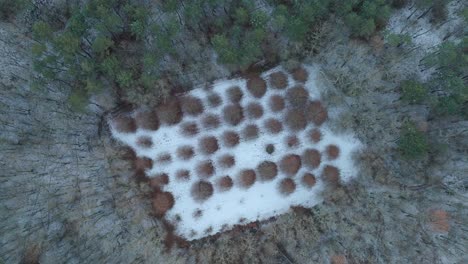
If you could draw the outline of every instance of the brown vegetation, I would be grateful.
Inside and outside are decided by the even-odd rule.
[[[159,120],[157,114],[153,111],[140,111],[136,113],[135,118],[136,123],[137,127],[144,129],[149,130],[155,131],[159,129]]]
[[[254,170],[250,169],[245,169],[247,170],[242,170],[239,175],[239,182],[241,186],[241,187],[248,188],[252,186],[255,182],[256,178],[256,174]]]
[[[292,176],[296,174],[302,165],[302,162],[300,156],[294,154],[290,154],[283,157],[280,162],[280,166],[279,166],[281,171],[289,176]]]
[[[186,136],[191,137],[196,135],[199,133],[199,129],[197,124],[194,122],[190,121],[182,124],[180,130],[181,128],[181,134],[185,135]]]
[[[450,217],[447,211],[446,211],[442,209],[434,209],[436,210],[431,210],[429,213],[429,218],[431,227],[433,231],[444,233],[449,231],[450,229],[450,225],[449,221]]]
[[[181,169],[176,172],[176,179],[180,181],[186,181],[190,179],[190,174],[189,170]]]
[[[135,158],[133,164],[134,169],[139,170],[144,170],[149,169],[153,166],[153,162],[152,159],[145,157],[137,157],[139,158]]]
[[[204,137],[199,140],[199,144],[200,152],[202,152],[204,154],[212,154],[216,152],[219,148],[218,142],[216,138],[213,136],[206,136],[208,137]]]
[[[291,107],[298,108],[303,108],[306,104],[307,103],[309,98],[309,94],[307,90],[301,85],[298,85],[286,91],[286,99]]]
[[[194,155],[194,151],[193,147],[189,146],[182,146],[177,149],[177,156],[182,160],[187,160],[191,159]]]
[[[157,217],[160,217],[164,216],[166,212],[172,208],[175,202],[174,199],[173,195],[171,193],[167,192],[156,191],[153,195],[152,203],[154,212]]]
[[[283,89],[287,87],[288,85],[288,80],[287,75],[280,71],[277,72],[271,73],[269,77],[270,85],[274,88],[279,89]]]
[[[316,168],[320,165],[321,161],[321,156],[320,152],[314,149],[306,149],[302,155],[302,160],[304,164],[305,165],[311,169]]]
[[[328,117],[328,114],[326,108],[324,107],[320,101],[311,101],[306,107],[306,114],[307,120],[311,121],[316,125],[318,126],[325,122]]]
[[[250,93],[255,97],[257,98],[261,98],[266,92],[266,90],[267,86],[265,80],[258,76],[253,76],[255,77],[250,77],[247,81],[247,88]]]
[[[311,141],[311,142],[316,143],[318,143],[322,138],[322,134],[319,129],[315,129],[317,128],[313,129],[309,132],[309,137]]]
[[[234,86],[229,88],[228,88],[227,92],[229,99],[231,102],[236,104],[240,102],[243,96],[243,93],[240,87],[236,86]]]
[[[269,105],[270,109],[274,112],[278,112],[283,110],[285,107],[285,102],[282,96],[278,95],[272,95],[269,99]]]
[[[153,188],[160,189],[161,186],[166,185],[169,183],[169,177],[166,173],[162,173],[162,174],[157,175],[151,178],[149,182],[150,187]]]
[[[326,152],[329,159],[332,160],[336,159],[339,155],[340,154],[340,150],[339,147],[333,144],[332,145],[328,145],[326,149]]]
[[[279,188],[280,192],[285,195],[289,195],[294,192],[296,188],[296,184],[295,184],[294,180],[290,179],[291,178],[287,178],[282,180],[281,180]]]
[[[338,186],[340,183],[340,173],[339,169],[333,166],[329,165],[326,165],[322,173],[322,178],[324,181],[332,186]]]
[[[137,143],[136,141],[137,146],[141,147],[142,148],[151,148],[153,146],[153,142],[151,137],[147,136],[141,136],[137,138]]]
[[[209,115],[205,115],[202,119],[201,122],[204,128],[208,130],[217,128],[220,124],[220,119],[217,115],[213,114],[207,114]]]
[[[242,135],[244,140],[250,140],[258,138],[259,130],[257,126],[253,124],[248,124],[242,131]]]
[[[225,106],[223,109],[223,117],[226,122],[231,125],[235,126],[237,125],[243,120],[244,116],[242,107],[238,104],[230,104],[232,105]]]
[[[199,98],[191,96],[186,96],[181,98],[181,106],[183,113],[184,113],[191,116],[196,116],[202,113],[204,110],[203,102]]]
[[[261,180],[264,181],[268,181],[272,180],[276,177],[278,173],[278,169],[276,163],[269,161],[264,161],[257,166],[257,171]]]
[[[232,131],[225,131],[222,136],[224,145],[227,147],[233,147],[239,144],[240,137],[239,136],[236,132]]]
[[[115,130],[121,133],[131,133],[136,132],[137,127],[135,121],[132,117],[128,116],[117,116],[112,119],[113,126]]]
[[[196,168],[196,171],[199,177],[202,178],[206,178],[210,177],[214,174],[215,170],[211,160],[206,160],[208,161],[203,161],[198,164]]]
[[[284,120],[288,128],[294,131],[304,130],[307,124],[307,120],[306,117],[302,111],[298,109],[292,109],[287,112],[284,117]]]
[[[165,103],[159,105],[156,109],[159,121],[163,124],[172,125],[176,124],[180,122],[183,116],[179,101],[175,98],[170,98],[172,99],[168,99]]]
[[[302,183],[307,187],[313,187],[316,183],[316,179],[314,175],[310,173],[304,173],[304,174],[302,178]]]
[[[260,104],[256,103],[250,103],[246,108],[246,114],[248,118],[253,119],[258,119],[262,117],[264,112],[262,107]]]
[[[283,127],[282,123],[278,120],[273,118],[270,118],[265,121],[264,125],[266,129],[269,133],[276,134],[280,133],[283,129]]]
[[[225,168],[229,168],[235,165],[235,160],[234,156],[227,154],[225,154],[218,159],[218,164],[219,162],[220,167]]]
[[[298,137],[294,135],[291,135],[286,138],[286,144],[289,148],[293,148],[298,146],[299,144],[300,143]]]
[[[218,186],[220,191],[226,191],[230,189],[233,185],[233,181],[231,177],[227,176],[224,176],[218,180]]]
[[[211,183],[204,181],[198,181],[192,185],[191,192],[192,196],[194,200],[202,202],[206,200],[213,195],[213,187]]]
[[[300,66],[292,70],[292,75],[294,79],[295,80],[299,82],[306,82],[308,78],[308,72],[302,67]]]
[[[214,93],[210,93],[207,98],[208,99],[208,103],[210,107],[216,107],[222,104],[222,99],[218,94]]]
[[[170,163],[172,160],[172,158],[170,154],[168,153],[162,153],[164,154],[160,154],[156,159],[156,162],[161,163]]]

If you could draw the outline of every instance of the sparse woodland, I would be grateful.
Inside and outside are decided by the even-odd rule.
[[[163,0],[159,1],[87,0],[0,0],[0,211],[0,263],[466,263],[468,259],[467,205],[468,145],[468,5],[462,0],[239,0]],[[242,76],[249,79],[255,93],[262,94],[262,85],[251,76],[278,65],[290,71],[300,63],[314,64],[320,68],[320,80],[323,84],[322,101],[330,111],[334,131],[353,131],[366,147],[355,157],[361,174],[349,185],[331,184],[323,194],[324,203],[311,209],[298,208],[267,223],[253,223],[218,236],[205,238],[188,244],[173,237],[166,223],[159,221],[152,209],[150,188],[140,173],[149,165],[111,138],[106,122],[107,117],[141,106],[152,108],[159,118],[156,123],[141,115],[135,122],[121,119],[121,130],[134,131],[139,121],[152,128],[180,122],[181,113],[197,115],[197,102],[187,100],[180,107],[173,97],[198,86],[207,88],[216,79]],[[300,106],[301,90],[297,89],[285,99],[272,97],[271,108],[281,110],[291,101]],[[217,125],[218,116],[203,120],[203,128],[189,123],[182,127],[187,137]],[[253,130],[241,133],[224,133],[222,143],[236,145],[240,138],[256,137]],[[286,127],[280,127],[272,121],[265,125],[272,132],[303,126],[293,117]],[[233,87],[228,94],[234,107],[243,95]],[[252,104],[245,119],[254,119],[264,114]],[[283,76],[273,76],[271,85],[279,89],[285,86]],[[178,156],[190,158],[194,149],[177,149]],[[226,178],[218,184],[225,189],[232,188],[232,179]],[[286,181],[281,190],[286,193],[296,188]],[[320,132],[311,131],[311,141],[320,141]],[[216,147],[207,139],[204,146],[207,152]],[[315,184],[315,177],[304,177],[304,184]],[[236,123],[235,109],[230,110],[230,121]],[[266,163],[262,168],[267,178],[271,170]],[[291,137],[287,143],[294,147],[298,140]],[[219,104],[219,98],[213,97],[209,103]],[[189,177],[186,172],[180,171],[179,178]],[[328,154],[331,158],[337,151],[330,148]],[[294,72],[294,78],[301,79],[301,72]],[[264,151],[275,152],[273,144]],[[197,193],[202,200],[206,193]]]

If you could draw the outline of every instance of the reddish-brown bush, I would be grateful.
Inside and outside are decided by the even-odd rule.
[[[177,156],[182,160],[187,160],[191,159],[194,155],[194,151],[193,147],[189,146],[182,146],[177,149]]]
[[[199,140],[199,144],[200,152],[204,154],[212,154],[216,152],[219,148],[218,142],[216,138],[212,136],[206,136],[208,137],[204,137]]]
[[[190,179],[190,172],[187,170],[183,169],[176,171],[176,179],[182,181],[186,181]]]
[[[256,174],[254,170],[248,169],[241,171],[239,175],[239,182],[241,186],[241,187],[248,188],[252,186],[255,182],[256,178]]]
[[[305,117],[304,112],[298,109],[292,109],[287,112],[284,117],[284,120],[288,128],[294,131],[299,131],[305,129],[305,128],[307,124],[306,115]]]
[[[182,124],[180,130],[181,128],[181,134],[186,135],[184,136],[191,137],[196,135],[199,133],[199,129],[197,124],[194,122],[190,121]]]
[[[329,165],[326,165],[322,173],[322,179],[327,183],[333,186],[336,186],[340,184],[340,173],[339,169],[333,166]]]
[[[321,156],[320,152],[314,149],[306,149],[302,155],[302,161],[307,167],[312,168],[310,169],[316,168],[320,165],[321,161]]]
[[[218,159],[218,163],[220,167],[225,168],[229,168],[235,165],[235,159],[232,155],[226,154],[225,154]]]
[[[140,111],[136,113],[135,117],[136,123],[139,128],[156,131],[159,127],[159,120],[157,114],[153,111]]]
[[[203,102],[199,98],[191,96],[186,96],[181,98],[181,106],[183,113],[184,113],[191,116],[196,116],[202,113],[204,110]]]
[[[165,215],[166,212],[172,208],[175,202],[172,194],[168,192],[161,192],[159,191],[154,193],[152,201],[153,208],[154,212],[157,217],[161,217]]]
[[[224,145],[227,147],[233,147],[239,144],[240,137],[239,136],[236,132],[232,131],[225,131],[222,136]]]
[[[247,88],[250,93],[255,97],[257,98],[261,98],[266,92],[267,85],[266,84],[265,80],[258,76],[252,76],[254,77],[250,77],[247,81]]]
[[[257,126],[253,124],[248,124],[242,131],[242,135],[244,140],[250,140],[258,138],[259,130]]]
[[[237,125],[243,120],[244,116],[242,107],[238,104],[230,104],[232,105],[225,106],[223,109],[223,117],[226,122],[231,125],[235,126]]]
[[[169,177],[166,173],[162,173],[162,174],[155,175],[154,177],[151,177],[149,184],[151,188],[161,189],[161,186],[166,185],[169,183]]]
[[[117,116],[112,119],[113,126],[116,131],[123,133],[132,133],[136,131],[137,127],[135,121],[132,117],[128,116]]]
[[[274,112],[278,112],[283,110],[285,107],[285,102],[282,96],[278,95],[272,95],[269,99],[269,105],[270,109]]]
[[[276,134],[280,133],[283,129],[283,127],[282,123],[278,120],[273,118],[270,118],[265,121],[264,126],[269,133]]]
[[[201,122],[204,128],[208,130],[214,129],[220,126],[220,119],[217,115],[213,114],[207,114],[202,118]]]
[[[172,125],[176,124],[180,122],[183,116],[179,100],[176,98],[171,98],[167,100],[166,101],[166,102],[156,107],[156,111],[158,116],[159,121],[163,124]]]
[[[172,160],[172,158],[170,154],[168,153],[162,153],[164,154],[160,154],[156,159],[156,162],[161,163],[170,163]]]
[[[153,142],[151,137],[147,136],[141,136],[137,138],[137,143],[136,141],[137,146],[141,147],[142,148],[151,148],[153,146]]]
[[[145,173],[145,171],[141,169],[134,170],[133,177],[137,183],[148,182],[149,180],[149,179]]]
[[[279,188],[280,192],[284,195],[289,195],[294,192],[296,188],[296,184],[295,183],[292,179],[288,178],[281,180]]]
[[[340,151],[339,147],[333,144],[327,146],[326,151],[327,155],[330,160],[334,160],[335,159],[339,156],[340,152]]]
[[[294,79],[295,80],[299,82],[306,82],[308,78],[308,72],[302,67],[300,66],[292,70],[292,75]]]
[[[233,181],[231,177],[228,176],[224,176],[218,180],[218,187],[220,191],[226,191],[230,189],[233,185]]]
[[[213,195],[213,187],[211,183],[204,181],[198,181],[192,185],[191,192],[193,198],[197,201],[202,202],[206,200]]]
[[[279,89],[283,89],[287,87],[288,85],[288,80],[287,75],[280,71],[278,71],[278,72],[271,73],[269,77],[270,79],[270,85],[274,88]]]
[[[286,144],[289,148],[293,148],[299,146],[299,142],[300,144],[298,137],[294,135],[291,135],[286,138]]]
[[[198,164],[196,168],[196,171],[199,177],[202,178],[206,178],[210,177],[214,174],[215,170],[211,160],[207,160],[209,161],[203,161]]]
[[[243,93],[240,87],[236,86],[231,86],[233,87],[228,88],[227,92],[229,99],[232,103],[236,104],[240,102],[243,96]]]
[[[153,165],[153,160],[146,157],[139,157],[134,159],[134,169],[139,170],[143,170],[150,169]]]
[[[316,183],[316,179],[314,175],[310,173],[304,173],[302,180],[302,183],[307,187],[313,187]]]
[[[264,181],[268,181],[272,180],[276,177],[278,173],[278,169],[276,164],[274,162],[268,161],[264,161],[257,166],[257,171],[261,180]]]
[[[260,104],[256,103],[250,103],[246,108],[246,114],[248,118],[253,119],[258,119],[262,117],[263,113],[264,113],[263,108]]]
[[[291,107],[299,108],[303,108],[305,106],[308,101],[309,94],[307,90],[302,86],[298,85],[286,91],[286,99]]]
[[[222,101],[222,99],[218,94],[214,93],[210,93],[207,98],[208,99],[208,103],[210,107],[214,107],[213,108],[218,106],[221,105]]]
[[[318,126],[325,122],[328,117],[328,114],[326,109],[322,104],[320,101],[311,101],[306,107],[306,111],[305,111],[307,119],[307,120],[311,121],[316,125]]]
[[[314,143],[318,143],[322,138],[322,134],[319,129],[312,129],[309,133],[309,137],[312,142]]]
[[[302,163],[300,156],[294,154],[290,154],[283,157],[280,162],[280,166],[279,166],[281,171],[289,176],[294,176],[298,171],[301,167]]]
[[[265,148],[265,151],[269,154],[270,154],[274,153],[275,149],[274,145],[272,144],[267,144]]]

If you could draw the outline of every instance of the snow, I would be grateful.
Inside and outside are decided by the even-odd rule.
[[[278,114],[269,111],[268,100],[274,94],[284,95],[286,90],[273,89],[269,87],[268,77],[270,73],[278,71],[286,73],[280,66],[260,75],[267,81],[268,87],[266,94],[260,99],[253,97],[247,89],[245,79],[223,80],[214,83],[212,90],[197,88],[187,94],[204,100],[205,112],[197,117],[185,116],[177,126],[162,126],[156,131],[139,129],[134,133],[121,133],[115,129],[110,121],[112,134],[117,139],[134,149],[138,157],[147,157],[155,161],[158,156],[169,153],[173,161],[166,164],[155,163],[146,173],[150,178],[163,172],[169,175],[170,181],[162,190],[173,193],[175,205],[164,216],[175,225],[177,234],[188,240],[197,239],[231,229],[234,225],[267,219],[288,212],[291,206],[303,206],[309,208],[321,202],[320,193],[325,186],[320,177],[324,165],[333,165],[340,169],[343,184],[356,176],[357,172],[352,160],[352,153],[359,148],[360,144],[351,134],[336,134],[331,131],[326,122],[319,127],[322,134],[322,140],[316,144],[310,142],[307,134],[315,125],[309,123],[306,129],[297,133],[288,130],[283,123],[283,132],[274,135],[264,131],[263,122],[272,117],[281,120],[285,110]],[[288,154],[301,155],[307,148],[314,148],[322,153],[322,162],[318,168],[311,170],[303,166],[293,178],[296,184],[296,190],[288,196],[280,193],[278,187],[282,179],[287,178],[278,168],[278,176],[271,181],[260,181],[257,172],[257,179],[251,187],[247,188],[240,186],[237,175],[244,169],[255,169],[263,160],[272,161],[278,164],[282,157]],[[264,115],[259,119],[251,120],[246,117],[240,124],[234,127],[222,121],[222,109],[229,101],[226,90],[233,85],[240,86],[244,95],[240,103],[245,108],[251,101],[263,105]],[[192,185],[200,179],[196,173],[196,164],[211,159],[215,167],[215,175],[205,180],[213,183],[214,195],[202,202],[194,200],[191,191]],[[194,121],[200,125],[201,118],[208,113],[217,114],[221,120],[221,124],[218,128],[201,132],[195,136],[188,137],[180,133],[180,125],[188,121]],[[319,72],[313,66],[306,66],[310,78],[304,85],[310,94],[310,99],[316,100],[321,99],[316,77]],[[216,136],[220,149],[213,154],[207,155],[198,152],[198,139],[208,136]],[[241,137],[240,144],[232,148],[223,147],[221,136],[225,130],[235,130]],[[242,138],[242,129],[249,124],[256,124],[259,128],[259,138],[247,141]],[[185,145],[192,146],[195,150],[195,156],[187,161],[180,160],[176,154],[177,148]],[[225,154],[229,154],[235,157],[236,162],[233,167],[225,169],[218,166],[217,159]],[[335,160],[326,160],[325,149],[330,143],[340,147],[340,156]],[[216,184],[218,179],[228,174],[233,180],[233,187],[227,191],[221,191]],[[312,188],[304,186],[301,182],[302,175],[306,172],[314,173],[317,183]],[[222,97],[222,104],[215,108],[208,107],[207,98],[213,91]],[[154,142],[153,147],[146,149],[139,147],[136,142],[139,136],[150,136]],[[299,138],[300,145],[292,150],[285,144],[286,138],[293,134]],[[175,173],[182,168],[190,171],[190,179],[186,181],[175,179]],[[264,150],[267,144],[274,144],[275,150],[271,155]],[[289,88],[297,84],[288,73]],[[201,210],[201,216],[193,217],[196,210]]]

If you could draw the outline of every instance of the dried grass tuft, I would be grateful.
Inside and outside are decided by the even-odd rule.
[[[235,165],[235,160],[234,156],[227,154],[225,154],[218,159],[218,163],[220,167],[225,168],[229,168]]]
[[[274,88],[279,89],[283,89],[287,87],[288,85],[288,79],[286,74],[280,71],[278,71],[278,72],[271,73],[269,77],[270,79],[270,85]]]
[[[193,147],[189,146],[182,146],[177,149],[177,156],[182,160],[187,160],[191,159],[194,155],[194,151]]]
[[[179,100],[176,98],[171,98],[167,100],[166,101],[166,102],[156,107],[156,111],[158,116],[159,121],[163,124],[172,125],[178,124],[182,119],[183,115],[180,104]]]
[[[325,166],[323,171],[322,174],[322,179],[328,184],[335,187],[340,185],[340,173],[339,169],[333,166],[329,165]]]
[[[220,123],[220,119],[217,115],[213,114],[208,114],[204,116],[201,121],[203,127],[208,130],[214,129],[219,127]]]
[[[206,200],[213,195],[213,188],[212,184],[206,181],[198,181],[192,185],[191,192],[193,198],[197,201],[202,202]]]
[[[199,98],[191,96],[186,96],[181,98],[181,106],[183,113],[184,113],[191,116],[196,116],[202,113],[203,113],[204,109],[203,102]]]
[[[306,149],[302,155],[302,160],[305,166],[306,166],[311,169],[317,168],[320,165],[321,161],[321,156],[320,152],[314,149]]]
[[[243,96],[243,93],[240,87],[236,86],[231,86],[233,87],[228,88],[227,92],[229,99],[232,103],[236,104],[240,102]]]
[[[307,125],[307,120],[305,115],[304,112],[298,109],[292,109],[287,112],[284,117],[284,122],[288,128],[294,131],[299,131],[304,129]]]
[[[333,160],[339,157],[340,151],[339,147],[333,144],[326,146],[326,151],[328,158],[328,159]]]
[[[227,147],[233,147],[239,144],[240,137],[239,136],[236,132],[232,131],[225,131],[222,136],[224,145]]]
[[[215,169],[211,160],[206,160],[208,161],[203,161],[198,164],[196,168],[197,175],[201,178],[208,178],[212,176],[214,174],[215,170]]]
[[[291,107],[298,108],[303,108],[306,104],[307,103],[309,98],[309,94],[307,90],[301,85],[298,85],[286,91],[286,99]]]
[[[261,98],[266,92],[267,85],[266,84],[265,80],[258,76],[256,76],[249,78],[247,81],[247,88],[252,95],[257,98]]]
[[[270,181],[274,179],[277,175],[278,173],[278,169],[276,163],[269,161],[264,161],[257,166],[257,171],[261,180],[264,181]]]
[[[218,187],[220,191],[227,191],[232,188],[233,184],[233,181],[231,177],[227,176],[224,176],[218,180]]]
[[[253,119],[258,119],[262,117],[264,113],[263,108],[260,104],[256,103],[250,103],[246,108],[246,114],[248,118]]]
[[[246,169],[246,170],[241,171],[239,175],[239,182],[242,188],[249,188],[254,184],[256,179],[256,175],[255,171],[250,169]]]
[[[258,138],[259,132],[259,130],[257,126],[253,124],[248,124],[242,131],[242,135],[244,140],[252,140]]]
[[[298,171],[301,168],[302,164],[301,157],[297,155],[293,154],[290,154],[283,157],[280,162],[280,170],[284,173],[289,176],[294,176]]]
[[[302,67],[300,66],[292,70],[292,73],[291,73],[294,79],[295,80],[299,82],[306,82],[308,79],[308,72]]]
[[[132,133],[136,132],[137,127],[135,121],[132,117],[128,116],[117,116],[112,119],[113,126],[115,129],[116,130],[121,133]]]
[[[316,183],[316,179],[314,175],[311,173],[304,173],[302,180],[303,185],[309,188],[313,187]]]
[[[190,178],[190,172],[189,170],[181,169],[176,172],[176,179],[180,181],[188,181]]]
[[[299,146],[300,143],[298,137],[294,135],[291,135],[286,138],[286,145],[290,148],[294,148],[298,146]]]
[[[200,153],[201,152],[206,155],[215,153],[219,148],[218,142],[216,138],[212,136],[208,136],[200,139],[199,144]]]
[[[136,113],[135,118],[136,123],[137,127],[144,129],[149,130],[155,131],[159,129],[159,119],[157,115],[154,111],[141,111]]]
[[[306,111],[305,111],[307,119],[308,120],[312,122],[316,125],[319,126],[324,123],[327,119],[328,118],[328,114],[326,109],[322,104],[320,101],[311,101],[306,107]]]
[[[269,105],[270,109],[274,112],[278,112],[282,111],[285,107],[285,102],[283,97],[279,95],[272,95],[269,99]]]
[[[318,143],[322,138],[322,134],[319,129],[315,129],[317,128],[313,129],[309,132],[309,137],[311,141],[311,142],[316,143]]]
[[[223,109],[223,118],[227,123],[231,125],[236,126],[243,120],[244,116],[243,112],[243,108],[238,104],[230,104],[232,105],[225,106]]]
[[[153,142],[151,137],[147,136],[141,136],[137,138],[137,143],[136,141],[137,146],[141,147],[142,148],[151,148],[153,146]]]
[[[188,137],[192,137],[198,134],[199,133],[199,129],[197,124],[194,122],[190,121],[182,124],[180,130],[181,128],[181,134]]]
[[[214,93],[210,93],[207,98],[209,106],[214,108],[217,107],[222,104],[222,99],[218,94]]]
[[[282,123],[278,120],[273,118],[270,118],[265,121],[264,126],[268,132],[272,134],[276,134],[280,133],[283,129],[283,127]]]
[[[171,209],[174,205],[175,201],[173,195],[169,192],[164,192],[156,191],[153,195],[152,203],[154,212],[157,217],[163,217],[167,211]]]
[[[281,180],[279,188],[281,194],[285,195],[289,195],[294,192],[296,188],[296,184],[295,184],[294,180],[290,179],[291,178],[287,178],[282,180]]]

